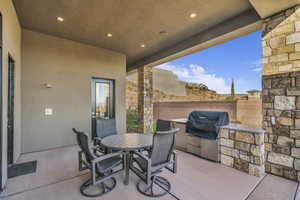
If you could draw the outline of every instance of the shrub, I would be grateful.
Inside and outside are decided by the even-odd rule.
[[[226,100],[231,101],[235,100],[235,96],[231,95],[229,96],[228,97],[227,95]]]
[[[139,126],[139,118],[137,109],[127,109],[127,131],[130,132],[136,132],[138,130]]]

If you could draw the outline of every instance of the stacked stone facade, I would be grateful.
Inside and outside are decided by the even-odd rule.
[[[291,8],[277,15],[271,17],[265,20],[262,44],[263,48],[263,57],[262,61],[263,65],[263,74],[268,75],[275,74],[300,70],[300,10],[299,6],[297,7]]]
[[[219,137],[221,163],[225,165],[245,172],[251,175],[258,176],[258,177],[262,176],[265,172],[264,159],[264,133],[258,133],[247,131],[243,131],[225,128],[222,128]]]
[[[300,71],[300,43],[300,8],[297,6],[270,18],[265,21],[265,30],[263,34],[263,89],[262,93],[263,109],[263,127],[266,131],[265,138],[266,162],[265,166],[266,172],[285,177],[289,179],[300,181]]]
[[[266,168],[266,172],[285,177],[294,180],[300,180],[300,72],[291,72],[289,73],[279,74],[275,75],[263,76],[263,126],[266,131],[265,140],[265,149],[267,153]]]
[[[153,123],[153,86],[152,71],[152,67],[147,66],[138,68],[138,104],[139,124],[139,132],[144,133],[151,132],[151,127]]]

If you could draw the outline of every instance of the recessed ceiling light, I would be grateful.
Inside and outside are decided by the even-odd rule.
[[[57,21],[62,22],[64,21],[64,18],[62,17],[57,17]]]
[[[194,18],[198,15],[195,13],[191,13],[190,16],[190,18]]]
[[[111,33],[107,33],[107,37],[112,37],[112,34]]]
[[[145,48],[147,46],[144,44],[139,45],[143,48]]]

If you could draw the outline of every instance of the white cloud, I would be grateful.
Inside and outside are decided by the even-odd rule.
[[[159,68],[171,71],[178,76],[179,79],[187,82],[202,83],[206,85],[209,89],[217,91],[219,93],[226,93],[226,94],[230,93],[230,85],[226,83],[225,79],[223,77],[219,77],[214,74],[208,74],[204,67],[201,66],[196,64],[184,65],[175,65],[171,63],[167,63],[157,66],[157,68]]]
[[[253,68],[252,71],[259,73],[262,71],[262,68],[260,67],[256,68]]]
[[[258,60],[257,60],[251,63],[251,67],[250,65],[252,71],[256,72],[257,73],[261,73],[262,69],[262,64],[260,59]]]

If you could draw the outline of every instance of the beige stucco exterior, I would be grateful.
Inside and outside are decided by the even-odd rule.
[[[91,132],[91,78],[96,77],[114,79],[116,84],[116,113],[117,127],[119,132],[124,132],[126,129],[125,94],[126,66],[126,59],[124,55],[111,51],[43,34],[27,30],[23,30],[22,37],[22,64],[23,68],[22,75],[22,152],[29,152],[75,144],[75,137],[70,128],[74,127],[89,133]],[[49,116],[45,116],[45,108],[53,108],[53,115]],[[53,88],[46,88],[42,86],[46,83],[51,84]]]
[[[10,0],[1,0],[0,7],[0,11],[2,15],[3,21],[3,71],[2,77],[3,79],[2,85],[3,93],[2,99],[3,103],[2,113],[3,121],[1,126],[2,130],[2,145],[1,143],[2,151],[2,185],[6,185],[5,184],[7,177],[7,120],[7,90],[8,74],[7,76],[8,68],[8,55],[11,55],[15,61],[15,106],[14,143],[14,161],[19,157],[21,149],[20,150],[21,140],[21,131],[20,127],[21,119],[21,113],[20,100],[21,102],[20,93],[20,85],[21,63],[21,27],[18,20],[13,4]]]

